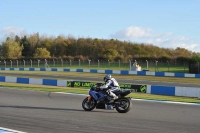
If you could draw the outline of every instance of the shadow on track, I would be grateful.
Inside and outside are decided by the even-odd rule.
[[[55,108],[41,107],[37,107],[23,106],[4,106],[0,105],[0,108],[12,108],[25,109],[29,109],[44,110],[53,110],[60,111],[58,110],[63,111],[73,111],[88,112],[90,113],[95,112],[100,112],[105,113],[105,112],[106,111],[106,113],[116,113],[118,112],[111,112],[113,111],[109,112],[106,110],[98,110],[100,111],[95,110],[91,111],[87,111],[78,109],[74,109],[60,108]]]

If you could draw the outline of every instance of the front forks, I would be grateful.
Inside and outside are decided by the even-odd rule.
[[[91,100],[92,97],[90,95],[87,97],[88,101],[92,101]]]

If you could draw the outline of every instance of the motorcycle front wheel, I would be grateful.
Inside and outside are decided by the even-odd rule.
[[[85,111],[89,111],[93,110],[96,106],[97,103],[92,97],[89,101],[87,96],[83,101],[82,103],[82,107]]]
[[[123,98],[118,99],[117,102],[118,104],[115,105],[116,110],[120,113],[126,113],[132,108],[132,104],[131,99],[123,97]]]

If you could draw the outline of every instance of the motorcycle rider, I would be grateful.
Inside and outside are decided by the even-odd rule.
[[[113,99],[110,99],[109,103],[111,103],[115,100],[118,99],[118,95],[117,97],[113,92],[119,91],[120,89],[120,87],[117,81],[113,78],[112,79],[110,74],[108,74],[104,76],[103,81],[104,79],[105,84],[101,86],[100,87],[101,90],[105,89],[109,89],[105,92]]]

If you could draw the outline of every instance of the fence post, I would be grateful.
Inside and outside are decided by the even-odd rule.
[[[11,64],[11,69],[12,67],[12,60],[10,60]]]
[[[91,60],[89,58],[88,60],[89,66],[90,68],[90,64]]]
[[[32,60],[30,58],[31,65],[31,69],[32,67]]]
[[[158,70],[157,65],[158,61],[155,60],[156,65],[155,63],[156,67],[155,65],[155,73],[157,69],[158,72]]]
[[[17,62],[17,69],[18,67],[18,60],[16,60]]]
[[[53,62],[55,68],[55,60],[53,58]]]
[[[6,67],[6,61],[4,59],[5,69]]]
[[[25,67],[25,60],[23,60],[24,64],[24,69]]]
[[[38,58],[38,67],[39,69],[39,64],[40,60]]]
[[[61,58],[61,62],[63,68],[63,60]]]
[[[168,73],[169,71],[169,61],[167,61],[168,65]]]
[[[148,69],[148,60],[146,60],[147,64],[147,71]]]

